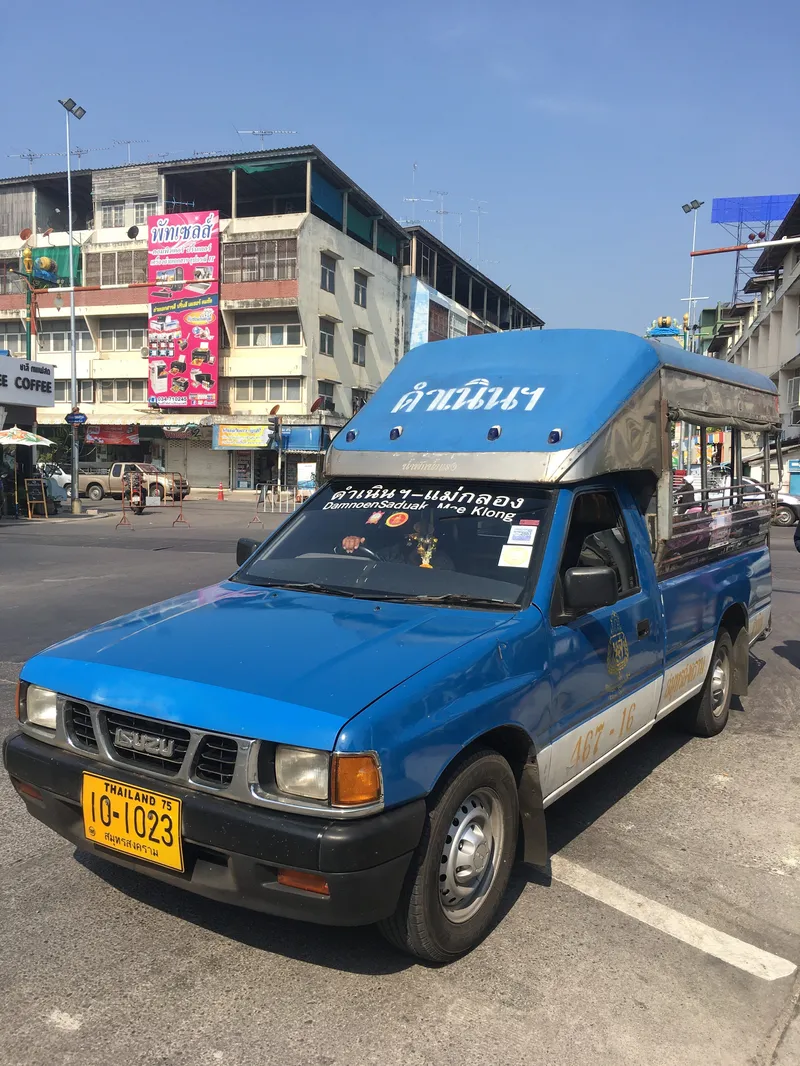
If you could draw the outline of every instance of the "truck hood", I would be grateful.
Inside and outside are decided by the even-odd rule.
[[[23,679],[76,698],[129,712],[241,736],[331,750],[344,723],[389,690],[458,647],[506,621],[510,614],[353,599],[225,582],[120,617],[53,646],[31,659],[22,670]]]

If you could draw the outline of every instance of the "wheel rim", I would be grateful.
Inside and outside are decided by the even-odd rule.
[[[730,682],[730,661],[726,652],[719,652],[715,658],[712,670],[711,685],[711,709],[715,718],[721,717],[726,708]]]
[[[496,878],[499,858],[503,849],[503,821],[499,797],[492,789],[484,788],[471,793],[458,807],[450,824],[442,851],[439,879],[439,899],[444,914],[449,921],[460,924],[470,919],[482,906]]]
[[[783,525],[790,525],[793,523],[794,517],[791,513],[785,510],[781,510],[779,509],[776,516],[778,524]]]

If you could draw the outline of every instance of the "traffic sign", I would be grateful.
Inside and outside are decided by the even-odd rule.
[[[65,422],[70,425],[81,425],[86,423],[88,419],[86,414],[78,412],[79,413],[71,413],[65,416]]]

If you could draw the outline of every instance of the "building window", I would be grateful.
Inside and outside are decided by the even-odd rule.
[[[117,252],[87,252],[85,256],[85,286],[107,286],[147,282],[147,249],[127,249]]]
[[[109,380],[101,380],[99,383],[99,399],[101,403],[109,403],[113,402],[114,394],[114,382]]]
[[[450,328],[449,333],[450,337],[461,337],[467,335],[467,318],[452,311],[450,315]]]
[[[157,200],[148,200],[146,201],[138,201],[134,202],[134,223],[139,226],[146,225],[148,217],[157,214]]]
[[[335,276],[336,260],[330,256],[323,253],[321,255],[321,280],[320,284],[322,289],[331,293],[335,293]]]
[[[320,318],[320,353],[326,355],[334,357],[334,334],[335,326],[334,322],[328,319]]]
[[[130,383],[130,396],[131,402],[137,403],[146,402],[147,398],[147,381],[143,379],[141,380],[132,380]]]
[[[284,400],[294,402],[299,402],[301,398],[301,378],[273,378],[235,378],[235,400],[241,401],[264,402],[268,400],[272,403]]]
[[[91,380],[84,380],[79,382],[80,396],[80,403],[94,403],[94,382]]]
[[[66,403],[70,402],[70,382],[64,381],[56,381],[54,384],[55,403]]]
[[[71,382],[68,378],[67,380],[58,380],[54,383],[56,403],[71,403]],[[94,382],[90,380],[83,380],[78,382],[79,395],[79,403],[85,404],[93,402],[94,396]]]
[[[0,348],[4,348],[11,353],[15,353],[23,351],[25,347],[25,343],[24,334],[17,332],[10,332],[4,333],[0,332]]]
[[[280,280],[294,279],[297,275],[297,238],[284,239],[228,243],[223,244],[223,261],[222,282],[227,283],[235,283],[253,281]]]
[[[115,383],[115,402],[122,403],[130,402],[130,393],[129,382],[126,380],[117,380]]]
[[[324,407],[327,410],[335,410],[334,385],[332,382],[324,381],[318,381],[317,391],[319,396],[325,400]]]
[[[146,346],[146,331],[142,329],[110,329],[100,331],[100,351],[114,351],[137,352]]]
[[[353,364],[364,367],[366,363],[366,348],[367,338],[366,334],[357,330],[353,330]]]
[[[37,333],[36,338],[38,350],[42,352],[65,352],[70,350],[69,333],[65,331]],[[76,331],[76,351],[93,351],[93,344],[91,333],[85,330],[81,331]],[[0,347],[5,346],[0,342]]]
[[[428,340],[433,341],[447,339],[449,330],[448,331],[449,316],[447,308],[433,301],[429,302],[429,331]]]
[[[124,202],[106,202],[101,204],[101,228],[118,228],[124,226]]]
[[[236,347],[284,346],[296,346],[301,344],[301,330],[299,324],[290,324],[286,325],[248,325],[236,327]]]
[[[367,403],[370,394],[367,390],[361,389],[351,389],[351,393],[352,413],[355,414]]]
[[[368,276],[360,271],[354,271],[354,301],[356,305],[366,309],[367,306],[367,296]]]

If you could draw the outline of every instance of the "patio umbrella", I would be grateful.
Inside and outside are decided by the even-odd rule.
[[[15,447],[20,445],[33,447],[41,445],[52,446],[53,442],[41,436],[26,430],[20,429],[16,426],[9,429],[0,430],[0,446],[8,446]],[[18,497],[17,465],[15,460],[14,467],[15,513],[18,517],[19,512]]]

